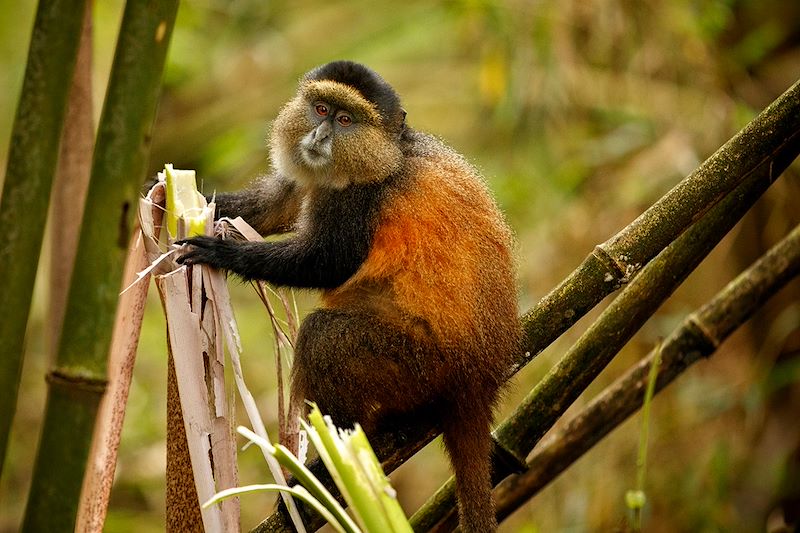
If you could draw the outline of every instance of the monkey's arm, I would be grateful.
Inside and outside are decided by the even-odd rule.
[[[215,196],[216,208],[216,218],[225,217],[234,218],[240,216],[263,236],[290,231],[297,217],[302,201],[303,192],[295,182],[277,174],[273,174],[258,179],[245,189],[237,192],[220,193]]]
[[[366,252],[362,253],[351,251],[336,253],[295,238],[274,242],[243,242],[203,236],[181,241],[177,244],[188,244],[192,247],[178,258],[178,262],[184,264],[196,264],[201,263],[232,272],[247,280],[263,280],[281,286],[288,286],[304,288],[332,288],[341,285],[356,271],[366,256]]]
[[[303,218],[305,222],[295,235],[283,240],[272,242],[241,242],[208,237],[197,237],[178,243],[192,245],[177,261],[186,264],[203,263],[232,272],[247,280],[258,279],[279,285],[309,288],[333,288],[339,286],[355,273],[367,257],[373,236],[377,210],[385,184],[373,184],[339,190],[317,191]]]

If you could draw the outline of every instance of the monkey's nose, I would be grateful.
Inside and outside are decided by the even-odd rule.
[[[313,132],[313,136],[312,138],[314,142],[319,142],[323,141],[329,137],[332,131],[331,126],[328,121],[323,121]]]

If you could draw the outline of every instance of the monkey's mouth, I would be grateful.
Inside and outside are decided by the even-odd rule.
[[[320,145],[319,143],[311,144],[304,144],[300,148],[300,154],[303,161],[307,166],[316,169],[327,166],[331,163],[331,151],[329,145]]]

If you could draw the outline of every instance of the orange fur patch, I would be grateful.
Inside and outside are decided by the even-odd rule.
[[[354,292],[367,283],[390,287],[387,296],[398,309],[412,316],[425,319],[441,340],[469,339],[481,346],[480,339],[488,336],[487,325],[496,321],[515,320],[516,312],[510,233],[484,185],[471,168],[460,156],[442,147],[434,156],[407,159],[414,181],[384,206],[368,258],[359,270],[345,285],[324,295],[324,302],[332,308],[353,300]]]

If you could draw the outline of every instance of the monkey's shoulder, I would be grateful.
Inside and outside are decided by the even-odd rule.
[[[425,161],[432,162],[448,162],[469,167],[469,165],[462,155],[461,155],[439,138],[430,134],[408,128],[403,134],[401,140],[401,150],[406,161],[415,162]]]
[[[395,203],[406,203],[406,210],[417,211],[422,217],[427,212],[445,219],[452,219],[464,229],[470,225],[469,218],[474,223],[485,224],[490,221],[492,227],[505,228],[505,221],[483,177],[462,155],[433,135],[412,130],[405,136],[403,148],[405,156],[402,179],[396,188],[401,194],[402,198],[397,198],[398,194],[389,194]]]

